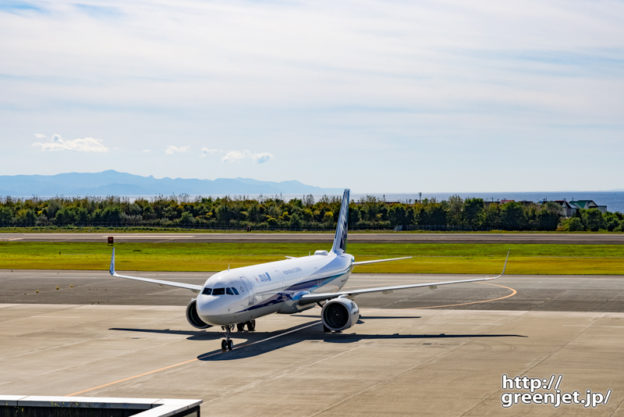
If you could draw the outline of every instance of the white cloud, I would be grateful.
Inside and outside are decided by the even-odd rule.
[[[250,159],[259,164],[262,164],[267,162],[273,158],[273,156],[271,153],[265,152],[254,153],[248,150],[233,150],[228,152],[222,157],[222,161],[230,163],[246,159]]]
[[[228,152],[222,157],[222,161],[225,162],[233,162],[241,160],[245,158],[245,153],[242,151],[233,150]]]
[[[33,146],[38,147],[43,151],[63,151],[65,150],[81,152],[97,152],[99,153],[108,152],[109,148],[103,145],[101,140],[92,137],[78,138],[70,140],[62,138],[59,134],[54,134],[51,139],[43,142],[37,142],[33,143]],[[34,135],[38,139],[42,140],[46,139],[46,136],[38,133]]]
[[[252,154],[252,159],[259,164],[263,164],[263,163],[267,162],[273,158],[273,154],[266,152],[261,152],[263,153]]]
[[[222,162],[232,163],[244,160],[250,160],[258,164],[263,164],[269,161],[273,158],[273,154],[266,152],[253,152],[247,149],[241,150],[231,150],[227,151],[220,149],[204,147],[200,149],[203,158],[213,155],[221,155]]]
[[[218,149],[203,147],[201,149],[201,156],[203,157],[207,157],[207,156],[223,152]]]
[[[178,153],[184,153],[189,151],[190,147],[188,146],[180,146],[170,145],[166,148],[165,153],[168,155],[172,155]]]

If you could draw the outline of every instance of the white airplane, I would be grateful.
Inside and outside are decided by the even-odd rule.
[[[109,273],[115,277],[142,281],[157,284],[188,289],[197,293],[186,308],[186,318],[193,327],[203,329],[213,326],[221,326],[226,333],[221,345],[223,351],[232,350],[231,332],[236,324],[237,331],[243,331],[246,326],[249,331],[255,331],[255,319],[273,313],[292,314],[311,308],[318,303],[322,308],[321,317],[324,330],[338,332],[350,327],[358,321],[360,315],[358,306],[351,298],[361,294],[427,287],[493,280],[503,276],[507,264],[508,254],[501,274],[493,277],[370,288],[340,291],[346,283],[353,268],[358,265],[407,259],[412,257],[407,257],[362,261],[355,261],[353,256],[346,252],[349,192],[346,188],[343,196],[332,251],[317,250],[313,255],[260,264],[221,271],[208,278],[203,286],[169,281],[117,274],[115,270],[115,252],[113,248]]]

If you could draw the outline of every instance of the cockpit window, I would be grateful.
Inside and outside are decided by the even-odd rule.
[[[234,287],[220,288],[216,288],[212,289],[207,287],[203,289],[202,294],[207,295],[225,295],[223,294],[232,295],[239,295],[239,291],[235,288]]]

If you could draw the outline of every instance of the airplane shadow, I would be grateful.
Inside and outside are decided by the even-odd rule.
[[[235,345],[232,351],[222,353],[220,349],[214,350],[198,355],[197,359],[203,361],[219,361],[243,359],[257,356],[296,344],[302,341],[311,341],[329,343],[353,343],[363,340],[414,340],[484,338],[523,338],[528,336],[513,334],[397,334],[368,334],[346,333],[323,333],[321,321],[316,322],[312,321],[274,332],[264,332],[260,331],[248,332],[232,332],[232,339]],[[181,335],[188,335],[187,340],[219,340],[223,338],[223,332],[217,331],[187,331],[163,329],[113,328],[108,330],[136,332]],[[241,338],[245,338],[245,342],[236,342]]]
[[[359,320],[374,319],[418,319],[423,317],[421,316],[379,316],[361,315]],[[319,318],[319,315],[315,315],[295,314],[290,315],[294,317],[313,318]]]

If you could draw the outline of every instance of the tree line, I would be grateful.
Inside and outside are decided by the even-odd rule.
[[[335,228],[341,200],[336,197],[323,197],[316,201],[312,195],[286,201],[278,198],[252,199],[213,198],[161,197],[150,199],[134,199],[114,197],[100,198],[85,198],[17,199],[6,197],[0,201],[0,227],[146,227],[255,230],[330,230]],[[562,217],[560,205],[553,202],[539,203],[517,202],[488,202],[478,198],[463,199],[453,195],[446,201],[426,200],[411,202],[390,202],[370,196],[351,203],[349,209],[349,229],[402,230],[455,230],[566,231],[624,231],[624,216],[620,213],[602,213],[597,209],[579,210],[573,218]]]

